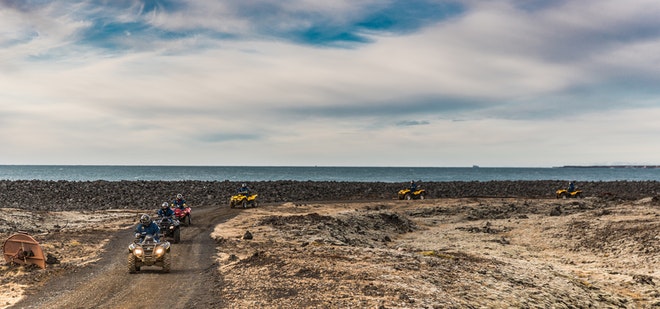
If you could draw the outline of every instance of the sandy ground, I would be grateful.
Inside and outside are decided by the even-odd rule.
[[[225,205],[196,209],[202,221],[185,230],[172,274],[149,273],[129,275],[125,268],[125,253],[113,253],[125,250],[125,230],[136,222],[137,213],[129,211],[108,211],[77,213],[41,213],[12,210],[0,220],[18,226],[25,225],[42,244],[44,251],[56,257],[61,263],[48,265],[46,270],[5,265],[0,268],[0,307],[35,308],[47,303],[53,308],[64,308],[66,304],[79,308],[115,308],[130,304],[125,299],[154,298],[152,304],[174,287],[166,284],[156,285],[152,294],[136,289],[134,294],[109,295],[72,302],[81,295],[53,282],[71,280],[93,286],[90,293],[119,290],[119,286],[140,286],[143,280],[181,281],[194,286],[183,301],[167,297],[163,303],[174,307],[231,308],[511,308],[660,308],[660,216],[660,205],[654,197],[632,201],[614,201],[597,198],[573,199],[514,199],[468,198],[464,199],[434,199],[407,201],[389,200],[362,202],[289,203],[261,205],[257,208],[230,209]],[[198,242],[215,250],[193,250]],[[180,259],[193,260],[194,270]]]

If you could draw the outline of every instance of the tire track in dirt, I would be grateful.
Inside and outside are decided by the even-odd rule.
[[[182,227],[181,243],[172,244],[171,252],[173,260],[171,273],[162,273],[160,269],[146,267],[136,274],[129,274],[126,265],[128,252],[127,247],[132,239],[132,230],[123,230],[112,236],[100,261],[93,263],[78,270],[50,280],[11,308],[126,308],[130,307],[153,308],[166,305],[173,308],[183,308],[196,303],[201,299],[210,299],[205,284],[215,273],[209,270],[214,269],[216,245],[210,235],[215,225],[235,216],[238,212],[230,209],[214,207],[193,208],[192,226]]]

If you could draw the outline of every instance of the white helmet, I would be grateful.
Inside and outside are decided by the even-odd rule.
[[[161,209],[165,210],[165,209],[169,208],[169,203],[167,202],[163,202],[161,206]]]
[[[179,199],[183,199],[183,195],[181,194],[177,194],[176,198]]]
[[[140,223],[142,223],[144,225],[148,225],[152,223],[150,216],[146,214],[143,214],[140,219]]]

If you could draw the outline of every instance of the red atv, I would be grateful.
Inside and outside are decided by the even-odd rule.
[[[186,206],[182,209],[175,205],[174,209],[174,213],[176,218],[182,223],[186,226],[190,226],[192,224],[191,221],[191,208],[188,206]]]

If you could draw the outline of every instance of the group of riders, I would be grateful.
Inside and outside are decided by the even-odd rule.
[[[159,242],[160,227],[158,225],[148,214],[141,214],[140,221],[136,227],[135,232],[137,237],[141,240],[147,235],[151,235],[156,242]],[[187,206],[186,201],[182,194],[177,194],[176,198],[171,203],[167,202],[163,202],[160,208],[157,212],[157,217],[160,219],[174,220],[175,213],[171,205],[175,208],[179,208],[182,212]],[[237,189],[238,194],[251,195],[251,190],[244,182],[238,190]]]
[[[155,241],[159,242],[160,227],[156,223],[148,214],[142,214],[139,222],[135,229],[136,237],[142,238],[147,235],[151,235]],[[168,202],[163,202],[160,208],[157,212],[158,218],[170,220],[174,220],[175,213]],[[176,208],[183,210],[187,207],[186,202],[182,194],[177,194],[176,198],[171,204]]]

